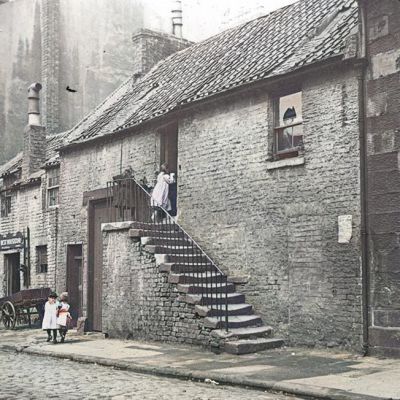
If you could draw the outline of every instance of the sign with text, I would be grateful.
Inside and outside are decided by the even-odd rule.
[[[10,250],[15,249],[22,249],[24,246],[24,238],[22,232],[18,232],[15,234],[0,235],[0,251]]]

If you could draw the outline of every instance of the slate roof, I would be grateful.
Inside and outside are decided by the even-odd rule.
[[[22,163],[22,159],[23,153],[21,152],[14,157],[10,160],[4,164],[0,166],[0,178],[11,173],[15,172],[20,168],[21,168]]]
[[[82,142],[120,130],[131,127],[165,114],[179,107],[249,83],[290,72],[310,64],[337,56],[343,56],[347,38],[356,31],[358,14],[356,0],[303,0],[237,27],[224,32],[172,55],[159,63],[147,74],[136,82],[134,78],[129,79],[122,85],[96,109],[70,131],[70,142]]]

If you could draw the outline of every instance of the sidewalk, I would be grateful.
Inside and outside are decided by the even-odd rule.
[[[298,348],[285,348],[254,354],[238,356],[223,354],[217,355],[199,348],[168,344],[104,339],[99,335],[76,336],[72,333],[64,344],[49,344],[44,341],[45,336],[41,330],[22,330],[10,331],[0,330],[0,350],[16,350],[31,354],[65,358],[83,362],[94,363],[126,369],[141,373],[161,375],[185,379],[211,380],[224,384],[247,386],[265,390],[289,393],[300,396],[307,396],[325,399],[344,400],[400,399],[400,360],[368,357],[364,358],[346,353],[322,350],[314,350]]]

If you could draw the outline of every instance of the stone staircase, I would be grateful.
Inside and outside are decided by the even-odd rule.
[[[212,340],[218,344],[220,350],[233,354],[243,354],[261,351],[282,346],[285,341],[272,337],[272,328],[264,325],[261,317],[255,314],[252,305],[246,303],[244,295],[236,291],[235,284],[230,282],[227,278],[210,260],[207,256],[201,254],[201,258],[188,250],[196,246],[188,236],[177,238],[171,237],[171,229],[175,229],[173,225],[158,224],[135,222],[129,233],[130,237],[141,242],[143,250],[154,255],[159,271],[168,274],[168,283],[175,285],[180,294],[179,300],[194,306],[194,311],[203,321],[203,326],[210,329]],[[226,301],[228,312],[228,325],[226,330],[225,311],[225,305]],[[205,282],[207,282],[207,293],[203,293]]]

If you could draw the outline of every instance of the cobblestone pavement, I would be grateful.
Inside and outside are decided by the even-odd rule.
[[[143,375],[102,366],[89,364],[83,364],[64,360],[0,351],[0,399],[14,400],[75,399],[103,399],[124,400],[128,399],[155,400],[215,400],[220,399],[239,400],[294,400],[294,397],[266,393],[238,388],[164,378],[148,375]]]

